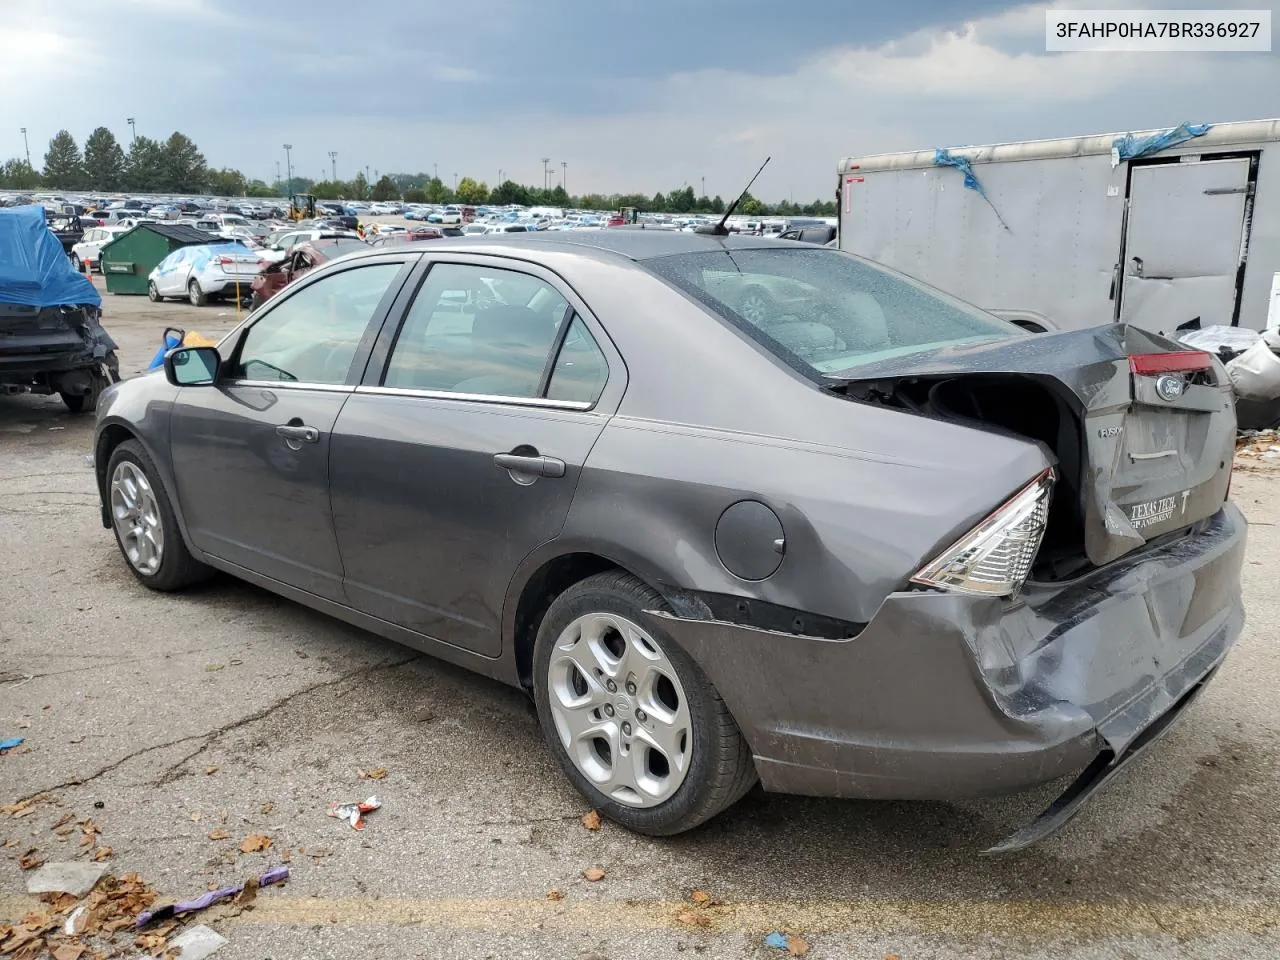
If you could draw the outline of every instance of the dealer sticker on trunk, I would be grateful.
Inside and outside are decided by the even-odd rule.
[[[1163,524],[1177,515],[1185,515],[1190,490],[1183,490],[1180,495],[1168,496],[1136,504],[1130,507],[1129,522],[1137,529]]]

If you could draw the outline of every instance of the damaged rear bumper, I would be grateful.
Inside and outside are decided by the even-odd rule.
[[[852,640],[827,640],[655,613],[663,628],[695,658],[730,707],[752,749],[763,787],[776,792],[852,798],[937,799],[1008,793],[1045,783],[1085,768],[1085,773],[1044,816],[992,852],[1006,852],[1034,842],[1066,823],[1086,799],[1169,726],[1220,664],[1243,626],[1240,577],[1247,526],[1238,509],[1228,503],[1198,531],[1178,541],[1126,557],[1067,584],[1030,585],[1015,602],[924,591],[891,594],[868,626]]]

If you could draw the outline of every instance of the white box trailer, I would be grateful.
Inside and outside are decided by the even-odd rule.
[[[1132,134],[1114,134],[847,158],[839,164],[839,248],[876,260],[1034,330],[1069,330],[1120,320],[1165,335],[1198,317],[1202,327],[1223,324],[1261,329],[1280,325],[1280,120],[1260,120]]]

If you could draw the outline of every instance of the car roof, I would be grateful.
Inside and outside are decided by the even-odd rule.
[[[596,252],[638,262],[659,257],[706,252],[763,249],[795,250],[797,246],[794,241],[732,235],[722,236],[673,231],[649,230],[625,227],[598,231],[517,232],[447,237],[443,241],[419,241],[405,246],[411,249],[429,250],[435,253],[446,251],[530,255],[534,257],[539,253],[579,253]]]

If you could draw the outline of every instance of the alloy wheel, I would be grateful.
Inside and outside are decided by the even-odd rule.
[[[160,512],[153,488],[145,473],[135,463],[123,459],[115,468],[110,481],[110,500],[113,523],[130,564],[141,574],[151,576],[159,570],[164,554],[164,531]]]
[[[548,702],[560,742],[574,765],[597,789],[622,805],[652,808],[675,795],[689,771],[693,748],[691,716],[685,693],[673,664],[649,634],[634,622],[609,612],[583,615],[569,624],[556,641],[548,665]]]

